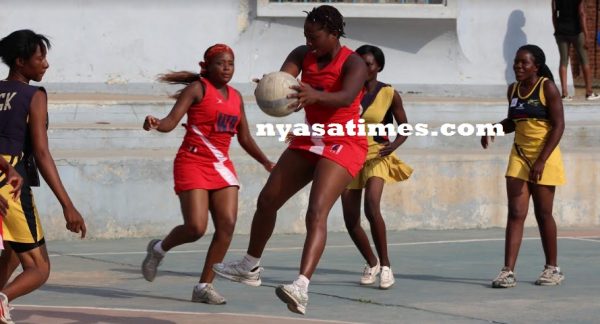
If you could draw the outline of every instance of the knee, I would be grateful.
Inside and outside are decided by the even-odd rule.
[[[309,206],[306,217],[306,223],[307,231],[326,231],[327,227],[327,213],[321,209],[313,206]]]
[[[235,220],[221,220],[223,221],[219,221],[218,228],[215,229],[215,234],[218,240],[231,240],[234,232],[235,226]]]
[[[194,241],[199,239],[205,234],[206,228],[207,227],[197,224],[189,224],[185,226],[185,228],[189,238]]]
[[[259,195],[258,199],[257,200],[257,210],[261,212],[262,213],[276,212],[278,210],[278,206],[275,206],[273,202],[274,202],[276,198],[274,194],[268,191],[263,190]]]
[[[40,285],[42,285],[49,279],[50,271],[50,265],[49,261],[42,262],[36,261],[35,261],[30,264],[24,264],[22,265],[23,269],[23,271],[28,271],[28,272],[33,274],[33,273],[37,276],[40,283]]]
[[[546,223],[544,222],[554,221],[553,214],[552,216],[552,211],[546,210],[536,210],[535,213],[536,221],[537,219],[538,223]]]
[[[525,221],[527,214],[528,211],[526,209],[513,207],[509,207],[508,220],[512,222],[519,222],[523,223]]]
[[[371,222],[376,219],[381,218],[381,215],[380,206],[378,202],[369,202],[365,203],[365,215],[370,222]]]
[[[346,229],[349,231],[354,231],[360,228],[361,227],[360,220],[360,214],[357,215],[353,214],[351,215],[344,215],[344,220]]]

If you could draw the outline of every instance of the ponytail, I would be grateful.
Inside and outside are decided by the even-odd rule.
[[[545,64],[544,64],[540,66],[538,72],[538,76],[545,77],[551,80],[552,81],[554,81],[554,78],[552,73],[549,67]]]
[[[200,74],[187,71],[171,71],[171,72],[163,74],[158,75],[157,80],[160,82],[170,84],[179,84],[188,85],[195,81],[200,80]],[[177,99],[180,95],[183,90],[184,89],[180,89],[174,94],[169,97]]]

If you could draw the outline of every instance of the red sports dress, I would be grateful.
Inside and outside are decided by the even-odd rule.
[[[309,136],[297,136],[293,138],[289,148],[306,151],[333,161],[342,166],[354,177],[360,170],[365,162],[368,145],[366,136],[350,135],[346,134],[346,125],[349,121],[353,121],[354,125],[358,125],[358,120],[360,116],[360,102],[363,96],[363,90],[354,100],[349,107],[332,108],[315,105],[306,106],[304,109],[306,113],[306,123],[310,126],[317,123],[325,125],[325,132],[330,124],[341,124],[344,128],[344,136],[332,136],[327,134],[320,136],[313,135]],[[354,52],[343,46],[329,64],[320,70],[317,64],[317,57],[310,51],[305,55],[302,65],[302,74],[301,81],[308,84],[315,89],[328,92],[336,92],[342,90],[342,68],[347,58]]]
[[[207,80],[201,79],[204,89],[204,97],[200,102],[191,106],[187,113],[186,133],[182,144],[176,156],[174,163],[174,172],[175,190],[177,194],[183,191],[198,189],[212,190],[232,186],[239,186],[239,184],[233,163],[229,158],[229,149],[232,137],[236,134],[240,116],[241,99],[236,90],[227,85],[228,98],[224,98],[218,90]]]

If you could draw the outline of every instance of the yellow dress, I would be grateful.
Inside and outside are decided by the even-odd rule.
[[[362,169],[347,187],[349,189],[361,189],[365,187],[369,178],[376,177],[383,179],[386,183],[403,181],[409,178],[413,171],[412,168],[400,160],[394,152],[387,156],[383,157],[378,156],[379,151],[384,147],[387,140],[377,136],[367,136],[368,140],[368,150],[367,157]],[[361,118],[365,120],[365,128],[370,124],[390,123],[392,120],[390,108],[395,91],[393,87],[380,83],[378,85],[379,89],[376,93],[375,97],[365,110],[364,108]],[[369,98],[366,95],[362,103],[368,102]]]
[[[514,84],[513,87],[509,109],[509,118],[513,120],[515,124],[515,135],[514,142],[509,159],[506,176],[529,181],[529,177],[530,169],[535,162],[542,150],[548,137],[549,133],[552,128],[548,118],[548,110],[543,88],[543,84],[547,79],[541,77],[530,93],[522,97],[518,90],[519,84]],[[563,163],[560,149],[558,144],[546,161],[545,167],[543,171],[541,179],[537,184],[553,186],[562,185],[566,182],[565,180]]]

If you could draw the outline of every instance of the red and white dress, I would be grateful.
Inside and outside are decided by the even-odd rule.
[[[316,157],[323,157],[333,161],[345,168],[354,178],[365,163],[368,145],[366,135],[355,135],[333,136],[326,134],[330,124],[338,124],[343,126],[345,132],[345,125],[351,120],[356,126],[360,117],[360,102],[365,92],[361,92],[348,107],[340,107],[336,108],[311,105],[304,108],[306,115],[306,122],[312,130],[311,125],[318,123],[325,126],[325,136],[297,136],[293,138],[289,148],[314,153],[306,156],[307,158]],[[310,51],[305,55],[302,65],[302,74],[301,81],[308,84],[315,89],[327,92],[336,92],[342,90],[342,68],[347,58],[354,52],[343,46],[329,64],[320,70],[317,64],[317,57]]]
[[[182,191],[197,189],[211,190],[224,188],[230,186],[239,186],[239,184],[234,166],[229,157],[229,149],[232,137],[236,134],[240,118],[241,98],[235,89],[227,85],[228,95],[226,99],[207,79],[201,79],[204,89],[203,99],[198,103],[191,106],[187,113],[186,133],[182,144],[176,156],[174,163],[174,173],[175,191],[178,195]]]

